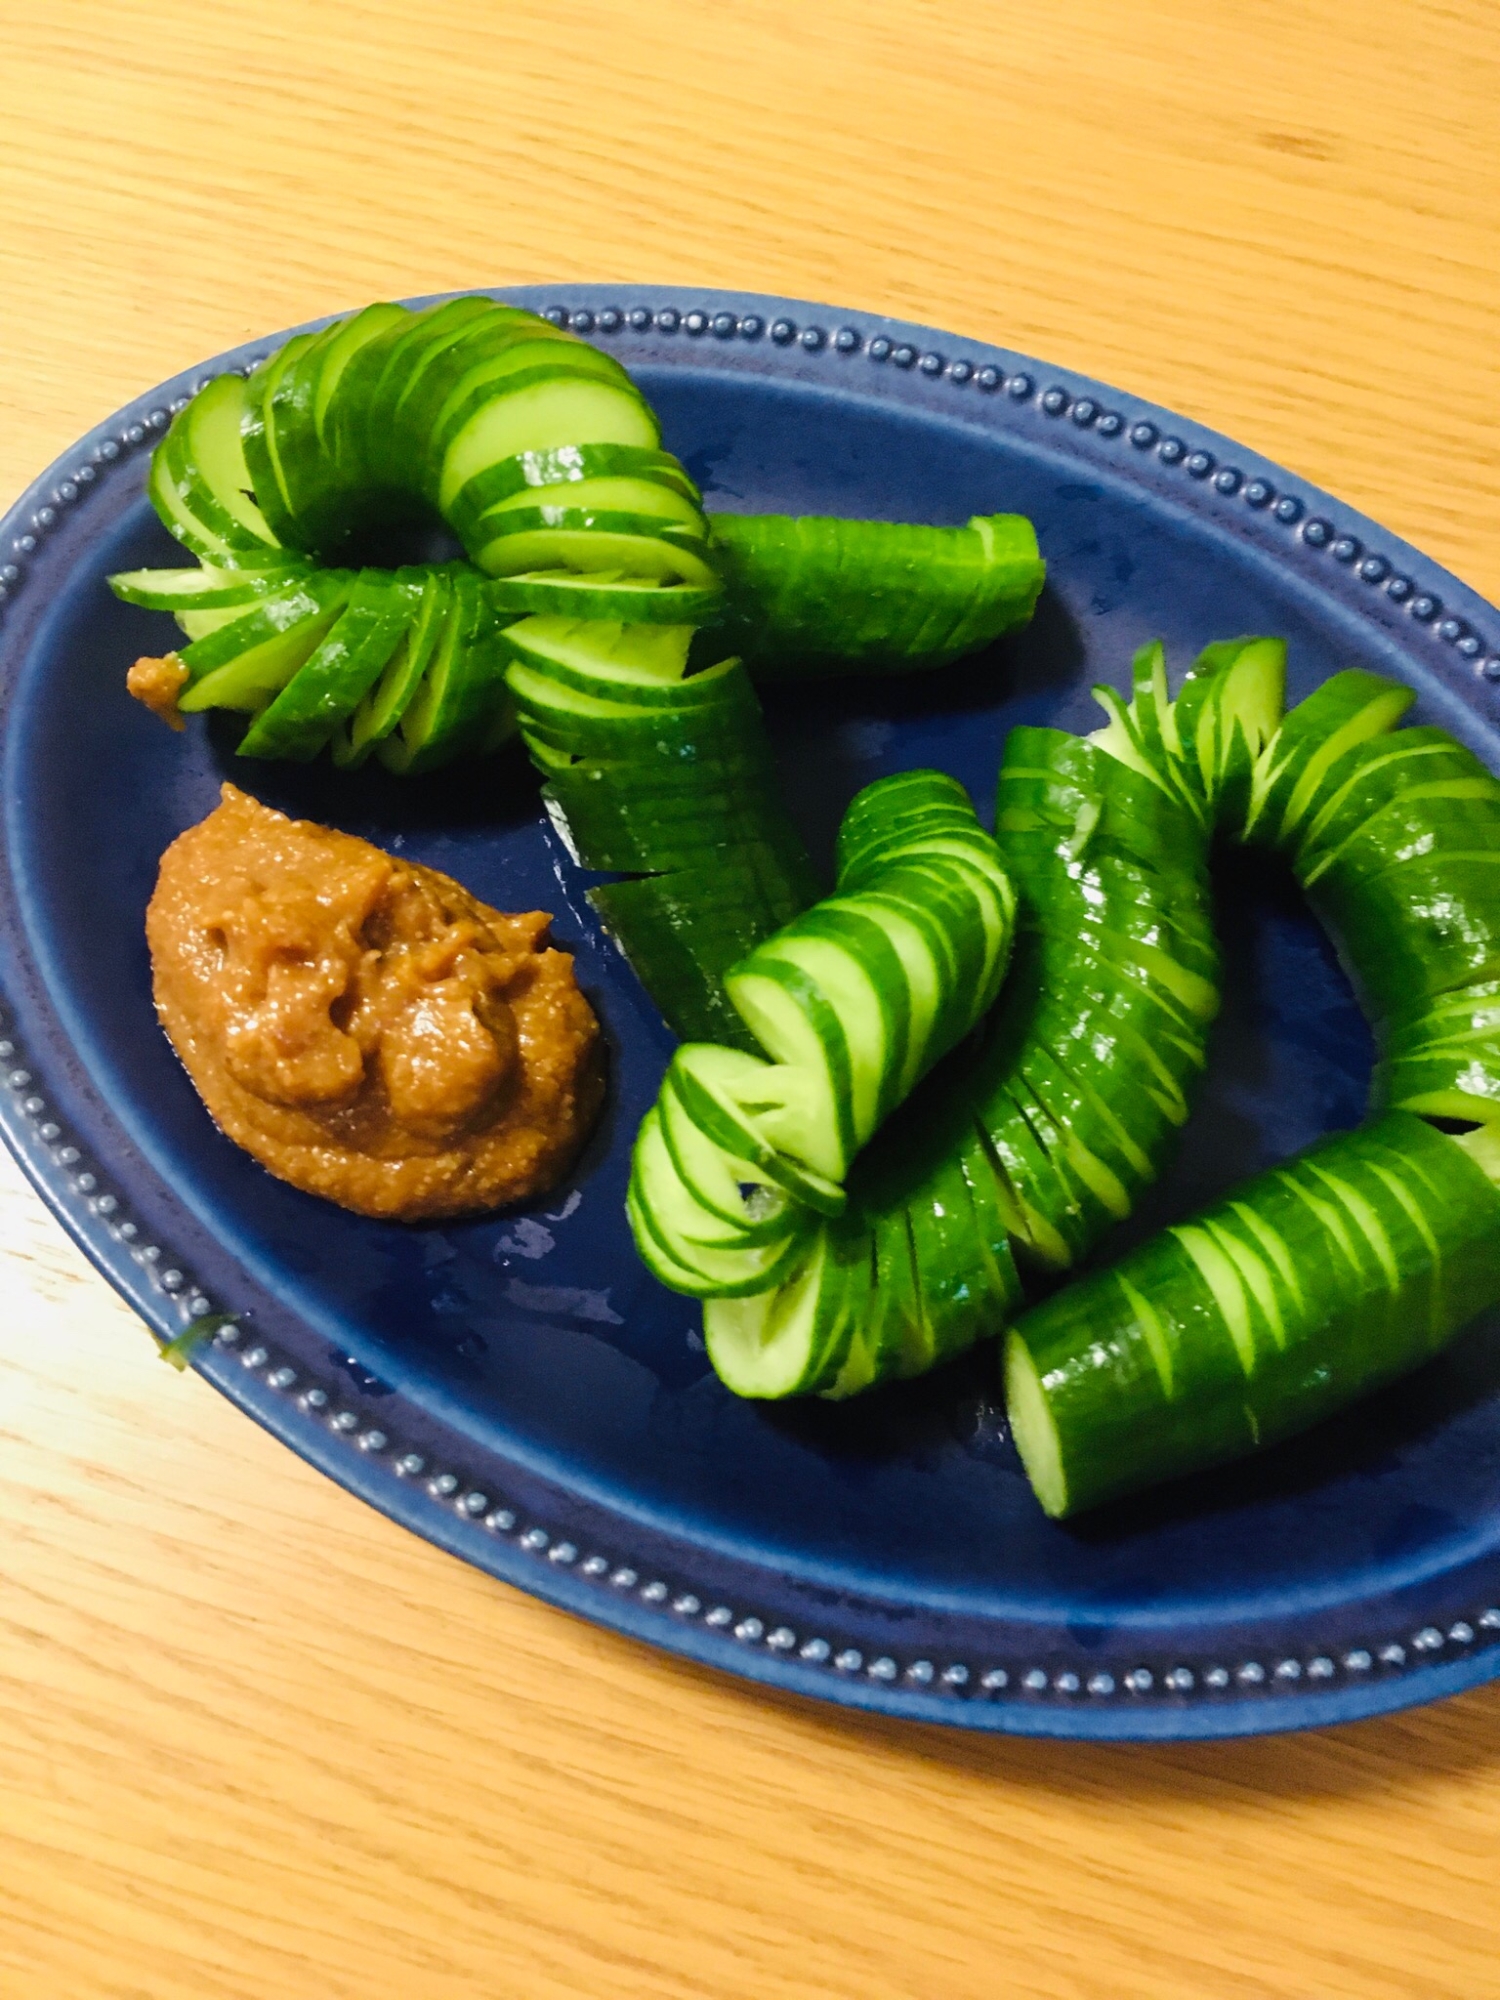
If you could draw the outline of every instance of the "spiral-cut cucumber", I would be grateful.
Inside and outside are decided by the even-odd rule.
[[[839,835],[839,890],[769,939],[726,977],[726,991],[771,1060],[758,1060],[718,1046],[679,1049],[636,1148],[629,1209],[644,1260],[671,1287],[714,1302],[705,1322],[715,1367],[742,1393],[847,1392],[886,1375],[918,1372],[971,1338],[951,1294],[973,1295],[970,1255],[979,1220],[960,1160],[916,1134],[927,1177],[890,1201],[873,1179],[852,1204],[843,1185],[855,1156],[928,1070],[969,1031],[994,999],[1009,952],[1015,896],[992,840],[982,832],[961,786],[933,772],[882,780],[854,800]],[[995,1225],[993,1295],[1009,1302],[1016,1286],[1003,1228]]]
[[[204,564],[203,572],[132,572],[114,581],[127,601],[177,612],[190,638],[202,637],[236,606],[289,589],[344,553],[353,537],[416,517],[445,523],[486,584],[482,610],[469,585],[451,587],[461,632],[474,632],[482,658],[453,665],[458,708],[421,697],[419,677],[386,666],[424,650],[431,623],[412,574],[374,609],[381,588],[374,572],[361,577],[357,613],[342,635],[309,630],[308,687],[286,690],[279,718],[247,739],[247,754],[306,756],[328,742],[339,762],[357,761],[374,743],[392,768],[413,770],[493,747],[509,733],[510,716],[493,667],[495,629],[526,615],[686,626],[721,620],[720,653],[751,653],[763,672],[929,667],[974,648],[1029,616],[1044,574],[1029,525],[1015,516],[981,517],[960,529],[745,516],[711,534],[694,482],[661,444],[655,416],[615,359],[529,311],[471,296],[414,311],[385,303],[288,342],[250,374],[217,377],[179,414],[153,457],[149,494],[163,522]],[[356,687],[381,629],[404,602],[408,614],[380,676],[380,728],[353,729],[344,692]],[[318,741],[305,719],[337,709]],[[222,686],[258,685],[258,669]]]
[[[797,1179],[837,1162],[754,1141],[800,1128],[822,1101],[806,1086],[788,1110],[753,1067],[718,1050],[680,1050],[662,1092],[690,1099],[702,1127],[744,1164],[746,1179],[820,1213],[797,1260],[774,1289],[705,1299],[704,1324],[710,1356],[728,1384],[744,1395],[850,1395],[881,1381],[923,1371],[1003,1329],[1021,1299],[1016,1260],[1055,1270],[1079,1259],[1159,1173],[1200,1073],[1219,991],[1202,821],[1180,794],[1097,745],[1050,729],[1012,730],[999,780],[995,845],[1017,892],[1017,933],[1011,972],[979,1045],[913,1094],[855,1162],[837,1212],[824,1185]],[[852,810],[839,843],[845,865],[860,866],[859,817]]]
[[[1292,1434],[1425,1359],[1500,1294],[1500,781],[1441,729],[1397,729],[1413,697],[1408,690],[1358,669],[1335,676],[1277,724],[1260,689],[1238,702],[1198,696],[1194,727],[1184,726],[1187,690],[1148,761],[1221,831],[1285,855],[1353,975],[1380,1048],[1369,1123],[1273,1170],[1194,1221],[1165,1232],[1115,1268],[1061,1293],[1019,1321],[1007,1347],[1007,1384],[1016,1439],[1043,1506],[1063,1515]],[[1148,743],[1153,691],[1117,707],[1110,731],[1134,749]],[[1459,1122],[1468,1133],[1439,1132],[1416,1115]]]
[[[1500,1191],[1486,1166],[1500,1172],[1500,1157],[1436,1130],[1408,1112],[1390,1112],[1355,1131],[1324,1142],[1246,1185],[1192,1221],[1167,1230],[1109,1269],[1081,1280],[1020,1318],[1007,1339],[1006,1386],[1011,1427],[1033,1486],[1048,1514],[1070,1515],[1147,1484],[1201,1469],[1292,1435],[1431,1357],[1479,1312],[1500,1300]]]

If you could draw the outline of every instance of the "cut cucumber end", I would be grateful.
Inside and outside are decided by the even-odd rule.
[[[1013,1330],[1007,1337],[1004,1361],[1005,1396],[1011,1431],[1029,1481],[1044,1511],[1053,1519],[1062,1518],[1069,1510],[1068,1484],[1063,1462],[1060,1438],[1045,1397],[1036,1364],[1023,1338]]]

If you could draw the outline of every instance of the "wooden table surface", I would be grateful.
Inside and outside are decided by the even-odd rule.
[[[349,1499],[155,1354],[143,1329],[84,1264],[5,1162],[0,1181],[0,1983],[5,2000],[624,2000],[992,2000],[1392,2000],[1500,1996],[1500,1689],[1343,1732],[1236,1745],[1104,1749],[986,1740],[870,1722],[752,1690],[590,1629],[463,1568]],[[1154,0],[967,6],[927,0],[422,0],[6,2],[0,10],[0,490],[9,496],[87,427],[145,386],[235,341],[366,299],[495,282],[598,277],[751,287],[900,313],[1051,357],[1199,417],[1327,485],[1496,597],[1499,18],[1485,0]]]

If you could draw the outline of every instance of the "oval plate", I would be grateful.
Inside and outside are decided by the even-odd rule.
[[[738,1403],[708,1371],[694,1307],[656,1287],[636,1262],[621,1209],[630,1140],[671,1045],[661,1022],[589,915],[581,879],[547,827],[523,756],[420,782],[234,761],[215,724],[173,737],[123,692],[126,662],[174,642],[174,626],[112,600],[110,571],[182,559],[142,497],[150,445],[204,374],[250,365],[284,335],[168,381],[80,442],[24,498],[0,529],[0,790],[6,863],[0,883],[0,1124],[27,1173],[85,1251],[164,1339],[209,1308],[243,1316],[194,1362],[237,1405],[334,1478],[433,1542],[564,1608],[698,1660],[810,1695],[925,1721],[1056,1736],[1177,1739],[1328,1724],[1445,1695],[1500,1672],[1500,1324],[1478,1329],[1420,1376],[1294,1445],[1068,1528],[1046,1522],[1031,1498],[997,1404],[994,1353],[844,1407]],[[1500,614],[1412,549],[1266,461],[1168,413],[1012,353],[896,322],[760,296],[572,286],[496,292],[569,321],[633,369],[711,506],[961,522],[973,511],[1022,510],[1035,519],[1051,576],[1033,628],[987,657],[933,677],[776,693],[768,704],[793,806],[822,855],[851,793],[884,771],[932,763],[956,773],[988,812],[1003,733],[1019,721],[1092,728],[1091,681],[1124,683],[1135,646],[1160,634],[1179,673],[1206,640],[1253,630],[1289,637],[1294,695],[1354,661],[1394,674],[1419,690],[1419,711],[1499,763]],[[211,808],[227,774],[279,808],[328,821],[450,872],[500,908],[549,907],[613,1043],[613,1104],[573,1181],[532,1213],[408,1230],[348,1216],[272,1180],[214,1131],[154,1021],[142,917],[162,849]],[[1230,977],[1209,1087],[1142,1228],[1196,1206],[1238,1177],[1362,1115],[1370,1041],[1327,944],[1284,881],[1234,860],[1220,898]]]

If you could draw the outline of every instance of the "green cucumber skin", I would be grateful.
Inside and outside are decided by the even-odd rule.
[[[1239,1189],[1194,1222],[1162,1233],[1110,1269],[1084,1279],[1021,1317],[1011,1331],[1008,1370],[1014,1380],[1029,1360],[1056,1437],[1062,1470],[1048,1510],[1069,1516],[1165,1479],[1196,1471],[1296,1433],[1429,1358],[1500,1295],[1500,1192],[1458,1143],[1405,1112],[1393,1112],[1351,1134],[1338,1135]],[[1194,1231],[1216,1231],[1237,1244],[1281,1321],[1277,1338],[1246,1283],[1241,1289],[1253,1351],[1247,1368],[1219,1297],[1185,1244]],[[1253,1218],[1266,1242],[1284,1246],[1293,1284],[1254,1232],[1245,1219]]]
[[[282,590],[262,596],[249,611],[180,649],[178,656],[195,684],[275,636],[289,632],[305,621],[316,617],[336,601],[346,598],[354,579],[348,572],[320,571]]]
[[[837,1399],[932,1366],[1003,1330],[1022,1299],[1017,1257],[1040,1269],[1063,1270],[1082,1259],[1164,1166],[1202,1070],[1219,986],[1203,823],[1185,800],[1093,745],[1051,729],[1013,729],[998,780],[996,847],[1017,892],[1014,967],[976,1044],[956,1048],[859,1155],[847,1180],[848,1208],[836,1227],[868,1242],[873,1281],[850,1352],[832,1378],[791,1373],[757,1395],[815,1393]],[[894,864],[935,824],[951,844],[974,819],[957,781],[916,772],[874,788],[851,806],[838,837],[840,883],[863,883]],[[1189,998],[1161,993],[1150,955],[1166,963]],[[711,1302],[704,1309],[710,1354],[725,1313]]]
[[[853,671],[901,671],[941,665],[977,650],[1029,620],[1046,576],[1030,523],[1018,516],[982,517],[961,529],[777,515],[711,516],[714,560],[727,588],[724,639],[765,677],[802,677]]]
[[[757,1053],[758,1046],[723,993],[723,974],[784,918],[750,871],[710,866],[644,876],[590,889],[587,897],[674,1033],[683,1041],[706,1041]]]
[[[652,579],[625,580],[622,573],[550,571],[487,579],[487,591],[497,612],[516,618],[532,615],[560,615],[568,617],[595,617],[612,621],[696,626],[706,623],[716,609],[720,594],[718,586],[664,585]]]
[[[324,560],[362,530],[437,511],[490,573],[496,615],[564,609],[588,616],[702,624],[723,608],[722,571],[742,580],[729,625],[755,644],[757,668],[773,674],[941,665],[1029,617],[1044,576],[1029,524],[1014,516],[978,517],[963,529],[736,516],[713,539],[696,488],[679,462],[660,449],[656,421],[616,359],[522,309],[471,296],[415,311],[383,304],[286,343],[249,378],[221,377],[179,414],[153,457],[150,494],[165,524],[203,562],[229,570],[285,572],[294,561]],[[427,768],[436,758],[489,748],[507,729],[494,699],[470,703],[472,728],[439,730],[417,764],[390,742],[379,754],[395,768]],[[292,696],[246,754],[305,756],[308,731],[280,732],[292,709],[316,706],[312,688]],[[524,437],[527,426],[551,422],[540,413],[495,425],[486,413],[538,394],[562,430],[599,422],[603,436]],[[342,765],[360,761],[376,738],[353,744],[341,715],[326,739]],[[602,499],[600,479],[636,496],[634,513]],[[476,663],[473,686],[492,677]],[[217,608],[205,592],[197,610]]]
[[[1274,838],[1339,951],[1375,1033],[1379,1057],[1372,1083],[1371,1110],[1393,1107],[1486,1124],[1500,1122],[1500,1023],[1485,1003],[1500,972],[1500,781],[1467,749],[1439,728],[1397,728],[1409,691],[1373,675],[1352,672],[1327,683],[1288,716],[1282,732],[1292,746],[1274,745],[1270,756],[1285,759],[1285,772],[1266,812],[1263,838]],[[1348,738],[1339,754],[1312,772],[1319,726]],[[1285,809],[1298,791],[1295,815]]]
[[[238,746],[238,755],[309,762],[325,745],[335,730],[355,709],[380,676],[418,611],[422,585],[385,572],[368,570],[359,574],[344,612],[318,648],[278,697],[260,714]]]
[[[485,754],[516,732],[515,709],[504,679],[509,653],[489,611],[481,583],[467,568],[459,568],[454,579],[454,605],[451,615],[451,643],[440,642],[406,704],[396,730],[377,741],[375,755],[396,774],[417,774],[433,770],[466,755]]]
[[[996,841],[1019,890],[1018,931],[1013,968],[971,1081],[973,1111],[993,1153],[1045,1227],[1019,1237],[1021,1253],[1050,1269],[1083,1256],[1118,1216],[1112,1180],[1131,1202],[1162,1171],[1204,1065],[1220,980],[1204,834],[1192,812],[1101,748],[1051,729],[1017,728],[1008,738],[997,785]],[[1193,1004],[1166,993],[1138,959],[1144,939],[1171,959]],[[1086,1157],[1060,1143],[1065,1128]],[[1064,1104],[1085,1107],[1064,1116]]]
[[[628,657],[631,630],[602,622],[556,636],[566,657],[552,660],[543,642],[553,635],[524,624],[508,638],[512,658],[506,674],[523,738],[547,777],[547,810],[580,866],[603,872],[626,871],[640,878],[594,889],[589,898],[673,1031],[683,1040],[717,1042],[754,1052],[755,1044],[724,995],[722,981],[729,968],[816,899],[817,882],[810,860],[785,811],[758,700],[742,664],[732,660],[685,680],[659,680],[633,687],[619,672],[622,645]],[[640,627],[639,644],[653,658],[672,635],[664,627]],[[588,647],[597,646],[598,667],[590,686]]]

